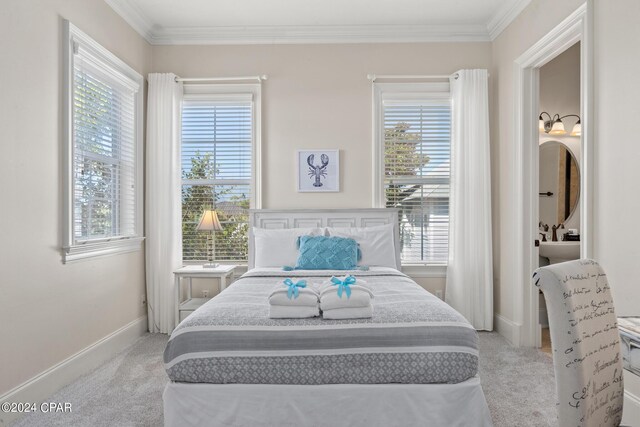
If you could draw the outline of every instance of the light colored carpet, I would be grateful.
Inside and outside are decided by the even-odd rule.
[[[480,333],[480,376],[483,388],[495,427],[504,426],[532,427],[536,426],[557,426],[555,390],[555,381],[551,356],[538,350],[529,348],[517,348],[510,346],[506,340],[496,333]]]
[[[168,339],[166,335],[158,334],[147,334],[107,363],[62,389],[49,398],[47,402],[72,402],[72,413],[46,414],[38,412],[32,413],[11,426],[15,427],[76,426],[107,427],[146,426],[161,427],[163,423],[162,396],[163,389],[168,379],[163,367],[162,358],[163,351]]]
[[[162,353],[167,340],[165,335],[147,334],[108,363],[60,390],[50,398],[48,402],[72,402],[72,414],[51,414],[33,413],[13,424],[14,427],[61,426],[163,426],[162,401],[162,392],[167,379],[162,363]],[[533,349],[520,349],[512,347],[499,334],[482,332],[480,336],[480,376],[491,413],[496,427],[556,426],[555,402],[555,384],[550,356]]]

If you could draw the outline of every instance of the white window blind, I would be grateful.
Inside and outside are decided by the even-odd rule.
[[[74,153],[74,236],[77,241],[105,238],[135,236],[135,225],[135,92],[110,78],[92,63],[84,58],[80,49],[74,62],[73,121]]]
[[[67,198],[68,202],[68,230],[65,245],[65,261],[97,255],[139,248],[141,229],[139,162],[141,85],[142,77],[113,55],[70,24],[66,24],[69,35],[67,86],[68,90],[68,172]],[[138,243],[123,243],[127,240]]]
[[[450,164],[451,108],[449,99],[445,98],[398,100],[386,99],[382,102],[382,116],[384,151],[384,187],[386,207],[400,209],[401,259],[404,264],[446,265],[448,257]]]
[[[233,96],[226,95],[221,99],[185,99],[182,112],[182,213],[183,257],[184,261],[201,261],[207,259],[207,234],[195,230],[203,210],[212,208],[217,211],[223,230],[214,233],[215,259],[222,261],[246,261],[248,252],[248,213],[251,197],[253,137],[253,102],[250,94]]]

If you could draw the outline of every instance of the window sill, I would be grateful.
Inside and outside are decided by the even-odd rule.
[[[410,264],[406,265],[402,265],[401,270],[404,273],[412,277],[423,278],[446,278],[447,266],[445,265],[429,265]]]
[[[76,261],[92,258],[118,254],[137,251],[141,249],[145,237],[135,237],[132,238],[90,243],[79,244],[63,248],[63,252],[62,256],[64,264]]]

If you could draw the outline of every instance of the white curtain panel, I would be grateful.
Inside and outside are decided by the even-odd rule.
[[[180,139],[181,105],[183,93],[182,83],[175,82],[176,75],[170,73],[151,73],[148,77],[147,128],[146,151],[146,282],[149,332],[169,333],[173,330],[175,313],[175,299],[173,271],[181,266],[181,254],[182,250],[181,237]]]
[[[460,70],[451,77],[452,109],[450,224],[449,256],[446,285],[446,302],[462,314],[478,330],[493,330],[493,284],[492,261],[491,197],[490,152],[488,100],[488,70],[475,70]]]

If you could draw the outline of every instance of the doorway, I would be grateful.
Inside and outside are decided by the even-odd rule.
[[[516,77],[515,157],[514,161],[516,182],[514,188],[514,199],[516,204],[514,237],[517,242],[516,248],[515,283],[516,322],[519,326],[518,345],[541,348],[540,305],[539,291],[531,282],[531,274],[539,264],[539,249],[535,244],[538,239],[540,223],[539,219],[540,191],[539,179],[540,113],[540,72],[543,67],[574,46],[578,44],[580,69],[580,106],[578,115],[581,120],[581,128],[579,162],[581,167],[579,216],[580,220],[580,257],[587,258],[591,255],[592,167],[592,128],[591,124],[592,106],[592,1],[587,1],[560,24],[535,44],[515,61]],[[562,112],[549,113],[554,115]]]
[[[538,187],[538,234],[537,239],[538,255],[538,267],[580,258],[580,171],[581,135],[580,104],[580,42],[578,42],[541,67],[539,71],[539,139],[537,179]],[[546,305],[542,292],[538,294],[538,324],[541,330],[541,340],[540,347],[543,352],[551,353],[551,346]]]

